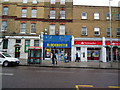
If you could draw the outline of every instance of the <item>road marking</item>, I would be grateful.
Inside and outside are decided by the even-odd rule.
[[[11,76],[15,75],[14,74],[10,73],[0,73],[0,75]]]
[[[89,87],[95,87],[92,85],[75,85],[76,89],[79,90],[80,90],[80,87],[86,87],[84,88]]]
[[[120,86],[107,86],[110,88],[120,88]]]

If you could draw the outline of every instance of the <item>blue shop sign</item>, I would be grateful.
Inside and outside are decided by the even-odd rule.
[[[71,48],[71,40],[72,36],[70,35],[44,35],[43,38],[43,47],[52,48],[56,47],[57,48]]]

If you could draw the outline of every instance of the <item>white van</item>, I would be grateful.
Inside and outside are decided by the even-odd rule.
[[[20,61],[19,59],[11,57],[10,55],[5,52],[0,52],[0,65],[7,67],[7,66],[12,65],[19,65]]]

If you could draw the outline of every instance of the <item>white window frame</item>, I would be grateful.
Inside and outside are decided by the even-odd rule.
[[[36,0],[32,0],[33,5],[34,4],[37,4],[39,2]]]
[[[8,15],[8,8],[9,10],[8,6],[4,6],[6,7],[3,7],[3,15]]]
[[[65,5],[66,1],[67,0],[60,0],[60,4],[63,5]]]
[[[116,36],[120,36],[120,28],[116,28]],[[118,33],[119,33],[119,34],[118,35]]]
[[[116,20],[120,20],[120,14],[116,14]]]
[[[51,35],[55,35],[55,24],[50,24],[49,29],[49,34]]]
[[[100,36],[100,28],[99,27],[95,27],[94,30],[94,35],[96,36]],[[97,33],[99,34],[96,34]]]
[[[81,32],[82,30],[81,34],[82,32],[82,35],[87,35],[87,27],[85,26],[83,26]],[[84,29],[83,30],[83,28],[84,28]]]
[[[61,24],[59,30],[59,35],[65,35],[65,24]]]
[[[56,10],[50,10],[50,19],[55,19],[56,14]]]
[[[33,18],[37,17],[37,9],[32,9],[32,16],[30,17],[35,17]]]
[[[50,0],[51,5],[52,4],[55,4],[56,2],[56,0]]]
[[[107,28],[107,36],[110,36],[110,28]]]
[[[84,19],[87,19],[87,13],[86,12],[82,12],[81,16],[83,16],[80,18]],[[86,15],[83,15],[84,14]]]
[[[20,33],[25,34],[26,32],[26,23],[21,23],[20,28]]]
[[[66,14],[65,16],[66,11],[65,10],[61,10],[60,13],[60,19],[65,19],[65,18]]]
[[[29,1],[27,0],[22,0],[23,3],[27,3]]]
[[[31,23],[31,34],[36,34],[36,23]]]
[[[27,17],[27,9],[22,9],[22,17]]]
[[[94,18],[95,20],[99,20],[100,18],[100,14],[98,13],[94,13]]]
[[[7,25],[8,27],[7,23],[8,25],[7,21],[2,21],[2,27],[1,25],[2,29],[1,30],[2,32],[7,31]]]
[[[8,2],[10,0],[5,0],[3,1]]]

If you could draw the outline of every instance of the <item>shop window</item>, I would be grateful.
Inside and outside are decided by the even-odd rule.
[[[23,3],[27,3],[28,0],[23,0]]]
[[[30,47],[30,40],[25,40],[25,52],[28,52],[28,47]]]
[[[22,9],[22,17],[26,17],[27,15],[27,9]]]
[[[81,47],[76,47],[76,50],[81,50]]]
[[[59,35],[60,34],[61,35],[65,35],[65,25],[60,25]]]
[[[87,35],[87,27],[82,27],[82,35]]]
[[[20,28],[20,33],[26,33],[26,23],[21,23]]]
[[[56,0],[51,0],[50,2],[51,4],[55,4],[56,2]]]
[[[100,19],[99,14],[100,13],[94,13],[94,19],[96,20]]]
[[[84,19],[87,19],[87,13],[86,12],[82,12],[82,17],[80,18]]]
[[[31,34],[36,34],[36,23],[31,23]]]
[[[36,17],[37,11],[37,9],[32,9],[32,17]]]
[[[66,0],[60,0],[60,4],[63,5],[65,5]]]
[[[50,27],[49,35],[50,34],[51,35],[55,35],[55,24],[51,24]]]
[[[116,14],[116,20],[120,20],[120,14]]]
[[[3,49],[8,49],[8,39],[4,39],[6,40],[3,40]]]
[[[39,46],[39,40],[34,40],[34,46]]]
[[[110,28],[107,28],[107,36],[110,36]]]
[[[3,15],[8,15],[8,6],[4,6],[3,9]]]
[[[116,31],[117,36],[120,36],[120,28],[117,28]]]
[[[21,40],[20,39],[16,39],[16,43],[21,43]]]
[[[55,15],[56,11],[54,10],[50,10],[50,19],[55,19]]]
[[[94,27],[94,34],[95,36],[99,36],[100,34],[100,28],[96,27],[95,29]]]
[[[6,30],[7,32],[7,21],[2,21],[2,27],[1,31],[5,32]]]
[[[60,19],[65,19],[65,10],[61,10],[60,13]]]

